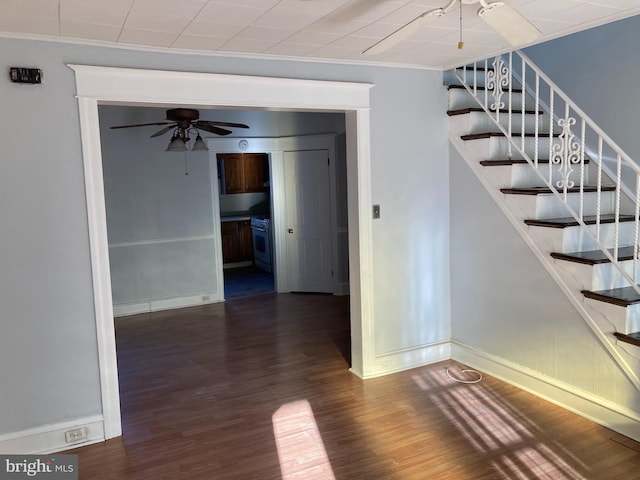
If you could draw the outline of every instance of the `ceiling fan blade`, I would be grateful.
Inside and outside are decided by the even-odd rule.
[[[212,125],[203,124],[202,122],[198,122],[193,124],[194,128],[203,130],[219,135],[223,136],[232,133],[230,130],[223,129]]]
[[[539,38],[543,34],[539,30],[524,17],[509,5],[502,2],[495,2],[484,5],[478,12],[478,16],[482,19],[514,46],[520,46],[528,44]]]
[[[164,128],[152,135],[151,136],[150,138],[160,136],[173,129],[177,127],[177,124],[172,124],[167,127]]]
[[[145,126],[166,125],[170,122],[156,122],[154,123],[137,124],[129,125],[112,126],[109,128],[114,129],[127,128]]]
[[[426,12],[415,18],[412,21],[401,27],[389,35],[365,50],[361,53],[368,55],[376,55],[387,51],[404,40],[408,38],[418,31],[422,27],[436,18],[442,16],[447,13],[448,5],[444,8],[440,8]],[[449,3],[451,4],[455,4],[455,0]]]
[[[212,126],[222,126],[236,128],[250,128],[249,126],[244,124],[238,123],[227,122],[217,121],[200,120],[196,122],[194,122],[194,126],[200,125],[204,124]]]

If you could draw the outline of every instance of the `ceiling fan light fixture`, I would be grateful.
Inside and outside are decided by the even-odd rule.
[[[507,40],[512,45],[516,47],[526,45],[533,42],[539,38],[542,34],[538,29],[509,5],[502,2],[487,3],[483,1],[480,2],[482,6],[478,12],[478,16]]]
[[[174,134],[171,139],[166,151],[175,152],[183,152],[187,151],[184,140],[179,136],[175,134]]]
[[[385,52],[413,35],[426,25],[436,18],[446,14],[448,6],[446,7],[428,11],[417,17],[407,24],[403,26],[362,52],[367,55],[377,55]],[[457,0],[453,0],[453,5]]]
[[[200,134],[198,134],[195,141],[191,151],[209,151],[209,150],[206,144]]]

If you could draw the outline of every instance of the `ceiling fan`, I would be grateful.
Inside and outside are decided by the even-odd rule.
[[[456,4],[460,3],[460,9],[464,5],[479,3],[481,6],[476,14],[514,46],[519,46],[527,44],[535,40],[543,34],[524,17],[513,8],[504,2],[498,1],[489,3],[485,0],[450,0],[446,6],[425,12],[362,52],[368,55],[375,55],[385,52],[414,34],[423,26],[450,12]],[[461,42],[458,48],[463,48]]]
[[[150,136],[150,138],[159,136],[173,130],[173,134],[169,145],[167,151],[186,151],[185,144],[190,140],[189,133],[196,133],[197,136],[192,150],[208,150],[198,130],[202,130],[222,136],[232,133],[229,129],[220,127],[237,128],[249,128],[249,126],[244,124],[238,123],[203,120],[199,120],[199,111],[195,109],[185,108],[174,108],[166,111],[166,121],[140,124],[112,126],[110,128],[115,129],[161,125],[168,125]]]

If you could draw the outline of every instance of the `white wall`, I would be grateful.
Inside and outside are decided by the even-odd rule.
[[[0,312],[3,322],[0,350],[2,389],[0,400],[0,437],[19,436],[24,430],[78,420],[101,413],[94,311],[78,114],[73,72],[64,65],[68,63],[141,68],[149,68],[373,83],[371,107],[372,196],[382,209],[382,218],[374,224],[373,240],[376,353],[382,355],[398,349],[409,349],[448,338],[449,318],[447,149],[444,93],[439,72],[359,66],[145,52],[9,39],[0,39],[0,57],[5,69],[11,66],[31,66],[43,69],[44,84],[37,86],[11,85],[7,76],[1,77],[0,142],[3,147],[0,181],[0,215],[2,219]]]
[[[449,338],[449,289],[448,260],[449,250],[448,166],[448,134],[446,119],[446,98],[441,75],[420,75],[406,76],[395,70],[386,70],[388,85],[398,82],[402,90],[390,95],[378,85],[372,92],[376,120],[373,125],[371,134],[376,144],[372,154],[374,168],[372,202],[381,206],[381,219],[373,221],[374,237],[375,305],[376,316],[382,321],[376,326],[376,352],[397,351],[412,346],[427,345]],[[416,111],[423,112],[420,121],[411,118]]]

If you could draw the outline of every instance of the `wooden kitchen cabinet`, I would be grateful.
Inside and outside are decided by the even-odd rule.
[[[229,194],[263,192],[269,190],[264,184],[269,180],[268,167],[268,155],[265,153],[227,153],[216,155],[219,161],[222,178],[222,194]]]
[[[239,221],[226,221],[221,223],[222,248],[223,256],[223,263],[226,264],[253,261],[252,233],[250,224],[250,220],[241,220]]]

